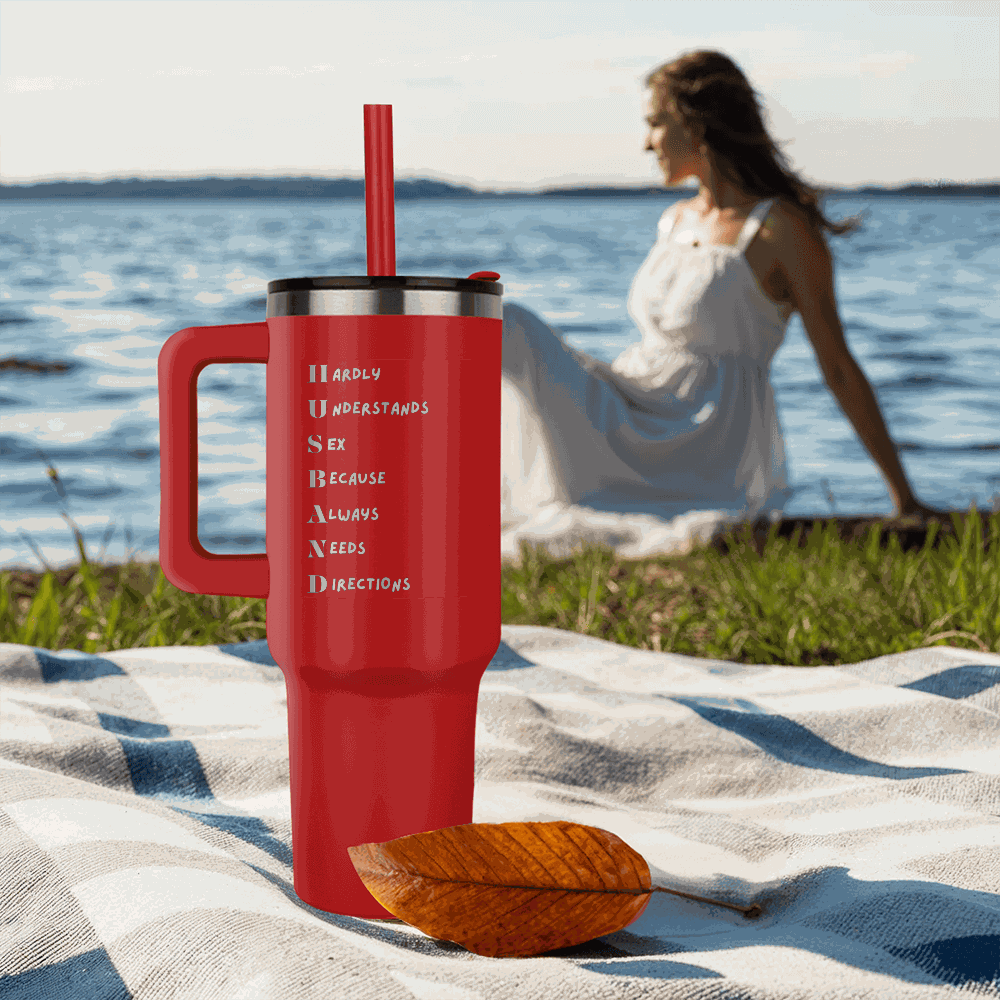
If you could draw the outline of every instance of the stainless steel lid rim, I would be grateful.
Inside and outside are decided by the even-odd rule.
[[[392,315],[458,317],[477,317],[502,320],[502,299],[499,294],[462,290],[444,290],[406,287],[360,289],[316,288],[268,291],[266,318],[305,316],[359,316]]]
[[[268,294],[290,291],[323,290],[417,289],[432,291],[462,291],[501,296],[503,292],[503,286],[497,282],[481,279],[422,276],[318,276],[275,280],[268,282]]]

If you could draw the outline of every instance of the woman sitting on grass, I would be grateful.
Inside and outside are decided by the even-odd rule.
[[[647,150],[655,154],[667,187],[696,176],[700,188],[693,198],[673,203],[660,218],[656,242],[634,278],[627,306],[643,337],[609,365],[574,349],[530,309],[509,302],[504,308],[503,345],[504,430],[502,515],[505,552],[515,553],[519,539],[549,543],[556,549],[582,539],[613,545],[626,559],[685,547],[694,527],[765,516],[777,519],[791,493],[785,477],[785,450],[770,381],[770,366],[794,311],[800,315],[827,384],[887,481],[896,516],[917,515],[920,519],[940,513],[919,502],[903,470],[870,385],[845,342],[835,300],[832,259],[822,230],[842,235],[859,228],[859,220],[832,222],[819,210],[817,192],[788,168],[763,124],[754,90],[734,62],[718,52],[696,51],[655,69],[646,79]]]

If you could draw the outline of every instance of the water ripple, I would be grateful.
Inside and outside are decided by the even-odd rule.
[[[159,503],[159,443],[156,357],[167,336],[186,327],[264,320],[267,281],[284,277],[367,273],[363,202],[81,202],[5,203],[0,208],[0,328],[3,338],[0,449],[5,475],[0,487],[0,565],[39,565],[19,532],[26,528],[53,564],[76,559],[75,544],[58,512],[70,512],[94,554],[110,522],[118,526],[107,557],[124,557],[123,525],[131,521],[141,553],[156,557]],[[867,210],[864,229],[846,238],[828,237],[836,268],[838,306],[849,344],[877,394],[919,498],[936,506],[967,508],[971,500],[986,506],[1000,488],[1000,358],[996,293],[1000,265],[1000,211],[988,200],[873,197],[827,199],[824,210],[836,219]],[[610,361],[639,337],[624,307],[632,278],[651,247],[660,215],[676,194],[638,199],[401,201],[396,206],[397,274],[463,276],[486,267],[500,271],[507,302],[517,301],[552,319],[570,346]],[[892,509],[885,482],[823,379],[800,319],[794,315],[771,371],[794,496],[785,511],[791,517],[829,514],[832,494],[839,513],[888,514]],[[260,551],[263,546],[265,366],[209,365],[199,379],[201,538],[213,552]],[[48,461],[57,467],[68,496],[60,499],[46,473]]]

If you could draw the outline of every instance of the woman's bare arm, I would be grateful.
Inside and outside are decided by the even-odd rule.
[[[828,386],[886,480],[897,515],[915,511],[919,505],[900,462],[897,451],[890,437],[870,383],[853,357],[848,355],[831,374],[824,373]]]
[[[801,317],[826,382],[866,448],[886,479],[897,515],[939,513],[919,503],[911,487],[889,434],[870,383],[848,348],[839,318],[835,299],[832,256],[824,238],[803,213],[792,210],[780,213],[776,243],[778,254],[786,273],[794,304]]]

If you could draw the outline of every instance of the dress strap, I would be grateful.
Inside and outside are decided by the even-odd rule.
[[[675,227],[680,213],[680,200],[672,206],[664,211],[661,216],[658,225],[658,234],[661,239],[669,236]]]
[[[771,207],[776,199],[772,198],[760,202],[753,208],[745,222],[735,246],[742,254],[758,231]]]

